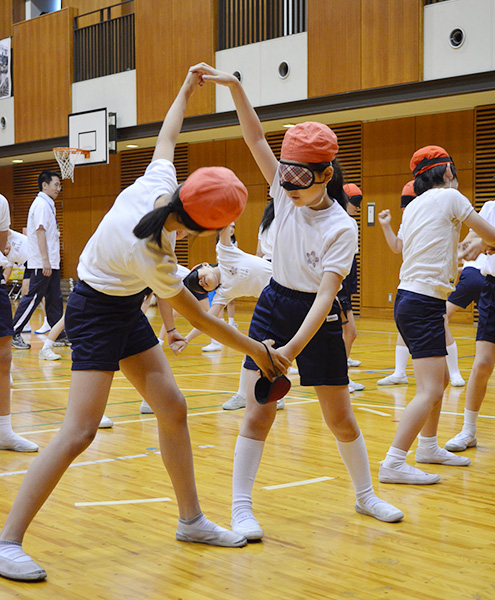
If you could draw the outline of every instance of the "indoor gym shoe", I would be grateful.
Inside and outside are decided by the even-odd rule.
[[[423,450],[418,446],[416,451],[415,458],[416,462],[420,463],[435,464],[442,464],[448,466],[469,466],[471,462],[470,458],[454,454],[445,449],[438,447],[435,452],[429,453]]]
[[[466,450],[468,448],[475,447],[477,444],[477,440],[475,436],[462,431],[446,442],[445,449],[451,452],[458,452]]]
[[[276,405],[277,411],[279,410],[283,410],[285,407],[285,398],[280,398],[279,400],[278,398]]]
[[[19,452],[35,452],[39,451],[39,446],[33,442],[11,431],[9,435],[0,440],[0,450],[9,450]]]
[[[377,385],[389,385],[408,384],[408,377],[406,376],[401,376],[399,377],[394,375],[390,375],[377,381]]]
[[[104,415],[103,415],[99,424],[98,427],[99,428],[103,429],[108,428],[112,428],[114,423],[113,422],[113,421]]]
[[[355,507],[356,512],[373,517],[381,521],[388,522],[397,522],[403,519],[404,513],[399,509],[387,502],[380,500],[370,506],[361,504],[359,501],[356,502]]]
[[[140,407],[140,413],[143,414],[154,414],[152,409],[143,397]]]
[[[299,374],[298,368],[294,367],[289,367],[288,372],[287,370],[287,375],[295,375]]]
[[[361,361],[352,359],[353,358],[348,358],[347,361],[348,367],[358,367],[361,365]]]
[[[44,322],[38,330],[35,330],[35,334],[43,334],[48,333],[51,329],[51,327],[48,322],[46,318],[45,316]]]
[[[185,524],[179,521],[176,533],[176,538],[178,541],[194,543],[201,543],[215,546],[228,547],[244,547],[247,543],[246,538],[242,535],[219,526],[211,522],[207,528],[201,528],[195,524]]]
[[[61,355],[57,354],[50,348],[42,348],[39,353],[39,359],[43,360],[54,361],[61,359],[62,357]]]
[[[237,410],[246,407],[246,398],[240,394],[236,393],[227,401],[221,406],[225,410]]]
[[[451,386],[456,387],[461,387],[465,386],[465,381],[460,374],[455,374],[450,377],[450,382]]]
[[[243,513],[236,519],[232,516],[231,525],[232,531],[244,537],[249,541],[261,540],[264,535],[262,528],[252,513]]]
[[[14,334],[12,338],[12,346],[17,349],[30,349],[31,345],[25,341],[22,337],[20,333],[14,333]]]
[[[53,346],[58,347],[69,346],[70,348],[71,344],[71,343],[67,337],[66,336],[64,337],[58,338],[54,341]]]
[[[381,483],[420,485],[428,485],[437,483],[440,479],[439,475],[427,473],[406,464],[407,470],[402,470],[390,468],[381,465],[379,469],[378,478]]]
[[[47,575],[44,569],[39,565],[28,555],[23,551],[20,543],[10,543],[0,542],[0,575],[9,579],[20,581],[32,582],[45,580]]]
[[[361,391],[365,389],[365,386],[362,384],[355,382],[350,379],[349,380],[349,392]]]
[[[218,351],[222,350],[222,344],[221,344],[215,340],[212,340],[211,343],[206,346],[205,346],[200,349],[204,352],[211,352]]]
[[[23,330],[22,328],[22,333],[31,333],[31,326],[29,322],[24,326]]]

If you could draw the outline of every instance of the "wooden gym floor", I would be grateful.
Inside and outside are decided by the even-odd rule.
[[[450,600],[487,600],[495,598],[495,382],[492,376],[478,426],[478,447],[466,451],[473,464],[467,468],[426,465],[420,468],[443,476],[440,484],[422,487],[378,484],[377,469],[388,448],[405,405],[416,392],[410,364],[410,385],[378,388],[375,381],[392,372],[396,334],[393,322],[360,319],[352,356],[362,361],[362,367],[350,370],[351,379],[366,384],[366,390],[352,395],[354,410],[367,442],[374,485],[380,496],[400,507],[406,513],[402,523],[387,524],[356,513],[351,483],[338,454],[334,439],[323,423],[313,390],[301,388],[296,375],[284,410],[279,412],[268,440],[254,491],[255,511],[265,532],[264,542],[233,550],[176,542],[177,510],[173,491],[159,455],[154,415],[140,415],[140,398],[120,373],[115,378],[106,413],[115,423],[113,430],[100,430],[92,446],[73,464],[28,531],[24,547],[48,572],[47,582],[27,585],[0,579],[0,599],[67,600],[207,600],[335,599]],[[228,349],[205,356],[200,349],[209,339],[202,335],[180,358],[170,357],[174,374],[187,399],[197,481],[202,507],[207,516],[228,528],[233,449],[244,411],[223,412],[220,405],[236,391],[242,356]],[[13,378],[12,408],[14,429],[44,447],[55,434],[64,416],[70,376],[70,349],[62,348],[63,359],[55,362],[39,361],[37,354],[45,336],[26,335],[32,350],[13,350]],[[0,522],[4,520],[25,472],[37,456],[0,451]],[[466,389],[448,387],[438,434],[441,445],[460,430]],[[454,325],[462,374],[467,381],[474,354],[475,326]],[[236,319],[244,332],[248,329],[249,312],[237,310]],[[148,313],[157,332],[160,324],[155,308]],[[179,329],[185,334],[189,327],[179,318]]]

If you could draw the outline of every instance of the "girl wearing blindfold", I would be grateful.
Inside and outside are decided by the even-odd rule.
[[[283,141],[280,162],[276,158],[264,136],[260,121],[236,78],[202,63],[190,69],[208,80],[228,87],[235,103],[244,139],[271,189],[276,218],[272,225],[275,229],[272,259],[273,277],[260,296],[252,318],[249,335],[256,339],[273,339],[278,350],[291,360],[296,358],[302,386],[314,386],[326,422],[337,439],[338,448],[355,487],[357,512],[390,522],[399,520],[404,516],[401,511],[376,496],[373,490],[366,447],[351,407],[347,371],[347,358],[342,336],[341,316],[336,296],[343,279],[350,270],[357,245],[357,226],[339,202],[345,203],[341,174],[335,159],[338,149],[337,137],[328,126],[314,122],[302,123],[288,130]],[[261,459],[265,442],[276,415],[276,403],[257,405],[253,391],[259,376],[259,366],[248,356],[244,365],[248,371],[246,412],[236,444],[233,477],[232,529],[250,540],[262,539],[264,533],[252,510],[252,488]]]

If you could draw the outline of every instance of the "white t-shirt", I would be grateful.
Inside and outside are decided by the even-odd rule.
[[[10,216],[9,205],[7,200],[4,196],[0,194],[0,232],[4,232],[8,230],[10,225]],[[8,261],[3,252],[4,248],[0,248],[0,267],[4,268],[8,265]]]
[[[273,220],[269,227],[262,232],[261,225],[258,232],[258,238],[263,260],[272,260],[273,247],[273,243],[275,228],[271,226],[273,225]]]
[[[28,268],[33,269],[39,269],[43,268],[43,263],[36,232],[40,226],[44,226],[49,260],[52,269],[60,269],[60,247],[59,232],[56,217],[56,210],[54,200],[43,192],[39,192],[30,207],[28,215],[27,226],[27,234]]]
[[[495,201],[486,201],[482,207],[479,213],[479,215],[485,219],[490,225],[495,226]],[[495,255],[488,255],[482,254],[477,258],[484,257],[484,263],[481,270],[482,274],[485,275],[495,276]]]
[[[319,211],[304,207],[295,207],[279,183],[279,176],[277,171],[269,193],[273,197],[276,217],[271,226],[274,231],[274,239],[272,260],[274,280],[286,288],[313,293],[317,292],[324,272],[333,272],[345,278],[351,268],[354,256],[357,250],[358,236],[358,228],[356,222],[336,201],[328,208]]]
[[[149,286],[160,298],[168,298],[177,295],[183,287],[182,280],[177,271],[177,261],[174,251],[176,233],[162,232],[162,249],[148,239],[138,239],[133,233],[134,228],[143,216],[153,210],[155,201],[164,194],[171,195],[177,187],[175,167],[169,160],[161,159],[152,162],[147,168],[145,174],[118,195],[113,206],[103,219],[81,254],[77,271],[79,278],[98,291],[115,296],[127,296],[135,294]]]
[[[220,271],[221,284],[217,289],[211,305],[221,304],[225,305],[236,298],[246,296],[258,297],[271,278],[272,272],[272,264],[264,259],[244,252],[235,246],[225,246],[219,242],[216,247],[217,260]]]
[[[469,200],[456,189],[448,188],[432,188],[419,196],[404,209],[402,220],[403,246],[403,263],[401,268],[399,289],[407,290],[417,293],[445,300],[454,288],[457,277],[457,249],[462,222],[467,218],[474,209]]]
[[[28,251],[27,236],[12,230],[9,230],[8,242],[10,245],[10,250],[6,257],[8,261],[9,266],[20,265],[24,265],[28,259]]]

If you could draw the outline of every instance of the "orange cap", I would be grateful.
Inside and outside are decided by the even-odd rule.
[[[442,165],[453,164],[453,160],[446,151],[442,147],[430,145],[422,148],[416,151],[413,155],[410,162],[410,168],[415,178],[420,174],[436,166]]]
[[[405,208],[417,195],[414,190],[414,180],[412,180],[407,183],[404,186],[401,193],[401,198],[400,207]]]
[[[337,136],[328,126],[318,122],[305,122],[296,125],[288,129],[283,140],[281,150],[281,160],[288,160],[298,162],[315,163],[332,162],[338,151],[338,147]]]
[[[349,198],[349,202],[355,206],[360,207],[362,199],[362,192],[357,185],[350,183],[352,184],[345,184],[343,187],[344,191]]]
[[[206,229],[214,230],[225,227],[235,220],[243,213],[247,200],[248,193],[246,187],[231,170],[224,167],[204,167],[198,169],[191,174],[179,190],[179,196],[185,211],[197,224]]]

